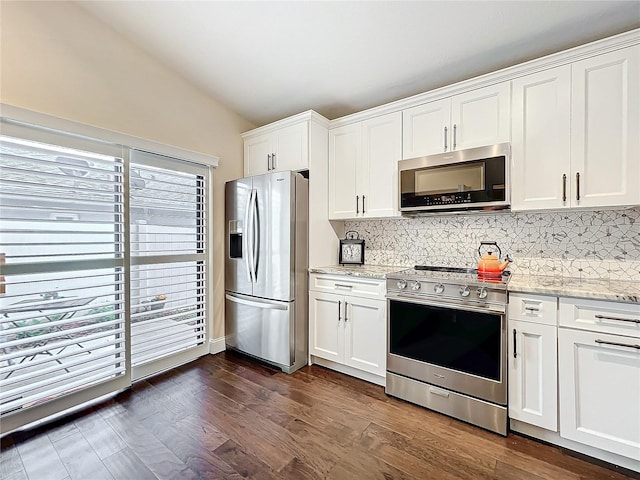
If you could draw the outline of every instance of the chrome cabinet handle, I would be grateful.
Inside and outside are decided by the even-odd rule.
[[[363,205],[362,213],[365,214],[365,197],[363,194],[362,199],[362,207]]]
[[[339,301],[338,308],[338,322],[340,322],[341,318],[341,303],[343,302]]]
[[[580,199],[580,174],[578,171],[576,174],[576,200],[579,201]]]
[[[453,141],[452,150],[455,150],[457,145],[457,126],[455,123],[453,126]]]
[[[565,202],[566,202],[566,194],[567,178],[566,174],[563,174],[563,188],[562,201]]]
[[[272,170],[275,170],[276,168],[276,155],[274,152],[271,156]]]
[[[447,138],[448,128],[446,125],[444,128],[444,152],[447,152],[448,147]]]
[[[347,315],[348,309],[347,311],[348,307],[348,302],[345,301],[345,305],[344,320],[346,323],[348,320]]]
[[[526,306],[525,309],[526,311],[530,312],[534,312],[538,313],[540,311],[539,307]]]
[[[359,214],[359,197],[357,194],[356,199],[356,214]]]
[[[640,319],[629,319],[617,317],[606,316],[598,314],[599,315],[595,315],[595,318],[600,319],[604,319],[618,321],[630,322],[633,323],[640,324]]]
[[[352,289],[353,287],[353,285],[344,284],[334,283],[334,286],[338,288],[347,288]]]
[[[632,348],[640,350],[640,345],[638,344],[626,344],[622,343],[605,341],[600,339],[596,339],[595,342],[599,344],[603,344],[608,345]]]
[[[513,357],[516,358],[517,358],[517,349],[516,347],[517,333],[516,329],[513,329]]]
[[[271,156],[273,155],[269,154],[268,153],[267,159],[267,161],[268,171],[272,170],[271,169]]]

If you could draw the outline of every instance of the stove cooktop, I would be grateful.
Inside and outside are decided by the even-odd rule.
[[[511,275],[509,271],[504,271],[500,277],[483,277],[478,275],[478,270],[469,268],[447,267],[423,265],[417,265],[413,268],[399,271],[387,275],[387,278],[393,279],[416,280],[426,282],[430,281],[435,282],[442,282],[471,285],[483,284],[495,288],[506,288]]]

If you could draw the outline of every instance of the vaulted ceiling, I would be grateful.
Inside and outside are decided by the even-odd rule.
[[[534,1],[258,1],[78,1],[81,6],[190,81],[258,126],[310,108],[332,119],[612,35],[640,27],[640,0],[606,1]]]

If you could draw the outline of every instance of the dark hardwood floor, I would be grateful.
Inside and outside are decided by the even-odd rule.
[[[391,479],[618,480],[640,477],[630,472],[617,471],[569,455],[558,449],[512,433],[505,438],[385,395],[383,388],[316,366],[306,367],[292,375],[287,375],[233,353],[227,352],[214,356],[207,356],[177,369],[137,383],[132,389],[98,406],[28,432],[19,432],[2,438],[0,478],[4,480],[185,479]]]

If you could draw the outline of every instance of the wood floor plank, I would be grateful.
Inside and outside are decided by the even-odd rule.
[[[421,448],[423,444],[380,426],[372,423],[362,436],[360,444],[370,449],[374,454],[379,456],[388,463],[417,476],[426,475],[432,476],[436,474],[453,479],[492,479],[495,468],[496,460],[489,462],[476,458],[472,461],[453,455],[450,451],[444,452],[434,448]]]
[[[296,395],[292,398],[267,389],[252,382],[238,375],[227,372],[218,372],[216,376],[218,384],[232,384],[243,392],[243,398],[239,399],[249,409],[268,418],[281,426],[286,426],[293,418],[298,418],[325,431],[336,438],[340,439],[341,443],[350,444],[362,433],[369,423],[367,419],[360,419],[351,415],[338,414],[339,420],[329,418],[325,415],[319,414],[312,409],[318,404],[310,397],[305,398],[301,403],[300,400],[304,394]],[[245,395],[244,392],[250,392],[253,396]],[[224,391],[216,387],[217,391]]]
[[[76,428],[74,433],[61,437],[56,441],[52,442],[62,462],[69,473],[70,480],[84,480],[90,478],[93,480],[113,480],[112,476],[101,460],[82,434]]]
[[[221,394],[212,390],[213,410],[217,410],[217,415],[223,414],[237,421],[245,422],[251,426],[251,436],[254,444],[257,438],[261,439],[261,443],[267,443],[275,446],[283,452],[287,452],[286,462],[276,467],[267,462],[275,471],[279,471],[296,456],[318,471],[328,472],[335,462],[335,457],[329,454],[321,443],[314,441],[301,441],[285,429]],[[234,439],[244,449],[248,451],[253,448],[252,440],[245,438],[239,441]],[[262,456],[256,455],[263,460]]]
[[[131,449],[128,447],[105,458],[103,461],[106,467],[110,472],[115,480],[157,480],[157,478],[153,473]]]
[[[207,398],[198,397],[193,400],[200,404],[204,416],[231,439],[242,446],[244,450],[251,453],[268,465],[274,470],[278,471],[291,461],[294,456],[275,440],[269,433],[265,434],[261,431],[256,431],[250,419],[245,419],[243,410],[231,402],[232,408],[228,409],[226,405],[230,400],[209,388]]]
[[[3,446],[0,452],[0,479],[11,478],[27,478],[27,474],[22,462],[20,455],[16,446],[12,444],[8,444]]]
[[[280,478],[288,480],[316,480],[330,478],[323,475],[310,467],[298,458],[294,458],[291,462],[284,467],[280,472]]]
[[[115,479],[208,479],[239,480],[247,478],[297,480],[325,479],[372,480],[619,480],[640,479],[638,474],[515,434],[503,437],[387,395],[382,388],[318,366],[307,366],[290,375],[232,352],[210,355],[136,383],[134,387],[94,407],[37,428],[4,436],[0,441],[0,475],[3,480],[75,480],[83,476],[88,480],[108,474]]]
[[[126,444],[115,432],[107,422],[98,414],[88,415],[76,419],[74,423],[76,427],[95,451],[99,458],[103,459],[112,455],[126,448]]]
[[[203,478],[237,478],[237,472],[222,459],[215,455],[214,451],[228,440],[227,436],[222,433],[202,418],[188,418],[176,423],[167,423],[157,414],[140,421],[143,426],[147,429],[193,471]]]
[[[244,451],[241,446],[232,440],[228,440],[216,449],[214,453],[243,477],[258,480],[274,480],[281,477],[267,465],[254,456]]]
[[[77,433],[78,431],[74,423],[65,423],[47,431],[47,434],[51,442],[54,443],[59,440],[67,436],[72,435]]]
[[[61,480],[67,478],[69,474],[61,460],[57,452],[46,433],[17,444],[17,448],[27,475],[30,479],[47,480]]]
[[[176,478],[195,476],[181,460],[172,452],[156,437],[140,424],[138,420],[129,415],[120,415],[107,418],[106,421],[143,463],[160,479],[165,479],[169,480]]]

